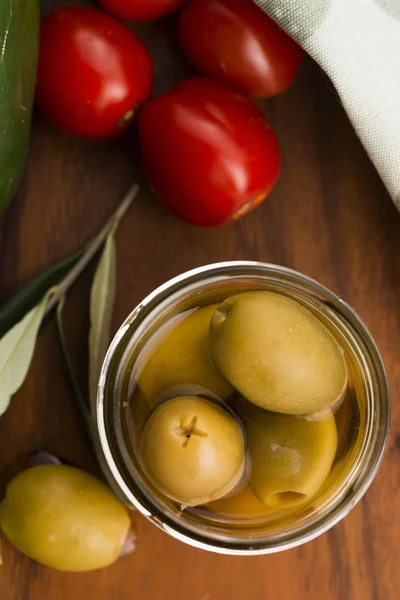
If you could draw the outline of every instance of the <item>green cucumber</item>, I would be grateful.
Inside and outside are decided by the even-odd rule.
[[[39,36],[39,27],[40,21],[38,0],[0,0],[0,212],[5,208],[15,192],[21,177],[26,158],[29,140],[36,76]]]

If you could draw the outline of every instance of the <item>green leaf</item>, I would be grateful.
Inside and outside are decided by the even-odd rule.
[[[12,396],[20,387],[24,381],[30,365],[34,350],[38,332],[46,307],[48,298],[53,290],[50,290],[44,297],[39,304],[35,307],[19,322],[0,339],[0,416],[4,413],[8,406]]]
[[[29,312],[0,338],[0,416],[5,412],[12,396],[21,386],[27,374],[33,354],[39,329],[43,320],[55,307],[106,240],[106,246],[96,275],[94,295],[99,297],[99,305],[93,309],[93,325],[91,333],[91,351],[92,359],[91,376],[93,380],[98,369],[95,365],[100,365],[108,344],[112,310],[115,293],[115,251],[112,234],[118,222],[124,215],[139,192],[139,188],[135,183],[129,190],[105,226],[81,254],[79,258],[77,254],[66,261],[77,259],[68,272],[57,287],[52,287],[42,298],[39,304],[30,309]],[[49,270],[43,274],[28,284],[28,293],[15,295],[0,312],[5,322],[11,322],[29,306],[43,288],[45,282],[50,285]],[[104,297],[103,280],[109,283],[109,298]],[[55,274],[51,267],[50,272],[51,277]],[[114,265],[110,271],[110,264]]]
[[[7,331],[23,318],[25,314],[37,305],[49,289],[57,285],[71,270],[82,256],[85,250],[81,250],[64,260],[53,265],[33,278],[0,308],[0,337],[4,335]]]
[[[61,297],[65,295],[70,287],[90,262],[102,245],[115,224],[122,218],[139,192],[139,188],[135,183],[129,190],[105,226],[92,241],[87,244],[84,248],[65,260],[47,269],[31,280],[4,305],[0,309],[0,338],[39,302],[46,292],[51,288],[58,285],[58,290],[50,300],[46,310],[46,315],[52,312]]]
[[[93,407],[95,402],[97,393],[97,386],[103,361],[111,338],[111,329],[112,315],[115,302],[116,286],[116,252],[114,240],[114,233],[116,226],[112,229],[107,238],[102,255],[99,262],[92,285],[90,303],[90,316],[91,324],[89,336],[89,392],[91,404]]]

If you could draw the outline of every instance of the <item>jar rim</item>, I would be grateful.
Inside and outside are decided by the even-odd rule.
[[[111,486],[122,500],[136,508],[156,525],[177,539],[195,547],[223,554],[250,555],[265,554],[291,548],[311,540],[328,530],[345,516],[361,498],[373,480],[381,462],[387,445],[390,426],[391,404],[387,374],[377,346],[367,327],[356,312],[344,301],[312,278],[286,267],[255,261],[229,261],[202,266],[186,272],[168,281],[155,289],[133,310],[121,326],[111,343],[103,364],[98,386],[97,398],[92,407],[97,427],[97,450],[102,467]],[[308,524],[271,538],[235,539],[230,536],[211,535],[199,527],[197,531],[163,512],[149,495],[143,495],[139,488],[133,489],[128,484],[114,455],[108,430],[105,403],[106,384],[114,353],[131,326],[135,324],[133,335],[140,336],[147,326],[152,314],[166,302],[172,303],[175,297],[181,297],[185,293],[191,293],[208,282],[244,277],[258,277],[269,281],[273,278],[280,282],[284,276],[291,286],[306,287],[306,293],[311,294],[329,304],[352,326],[362,342],[375,379],[376,393],[371,396],[376,408],[379,401],[379,422],[372,448],[364,443],[357,460],[358,477],[327,514],[317,516]]]

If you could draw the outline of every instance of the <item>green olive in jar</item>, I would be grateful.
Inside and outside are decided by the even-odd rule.
[[[46,566],[63,571],[87,571],[101,568],[112,564],[119,556],[130,531],[131,523],[127,510],[107,487],[91,475],[73,467],[56,465],[42,465],[27,469],[19,474],[8,484],[5,498],[0,508],[0,527],[6,537],[14,547],[34,560]]]
[[[264,409],[285,414],[311,414],[333,405],[342,397],[347,385],[347,371],[343,352],[330,332],[313,314],[291,299],[269,292],[259,291],[239,294],[226,299],[215,311],[210,327],[209,345],[212,358],[223,376],[248,400]]]
[[[245,443],[243,429],[234,416],[217,403],[198,397],[187,396],[173,399],[162,403],[149,418],[142,435],[140,447],[141,462],[146,473],[154,485],[169,498],[178,502],[184,507],[200,505],[217,499],[229,493],[240,481],[245,469]]]
[[[310,417],[286,415],[268,412],[243,401],[237,408],[246,430],[252,467],[250,486],[257,497],[269,508],[281,509],[302,503],[312,497],[322,486],[329,474],[335,457],[337,446],[337,431],[334,417],[331,410],[327,409]]]
[[[150,348],[144,368],[138,372],[137,382],[141,390],[147,399],[150,408],[155,408],[164,395],[170,398],[181,395],[180,389],[187,389],[182,393],[192,393],[186,386],[195,386],[204,393],[208,391],[219,398],[224,399],[233,391],[231,386],[218,371],[211,360],[208,347],[208,334],[211,319],[218,305],[214,304],[198,308],[187,314],[180,320],[161,332],[160,336]]]

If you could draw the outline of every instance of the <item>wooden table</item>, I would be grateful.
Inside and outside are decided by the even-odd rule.
[[[118,230],[118,290],[114,324],[115,329],[141,298],[169,278],[191,268],[215,261],[244,259],[268,261],[291,267],[310,275],[348,300],[362,316],[379,344],[388,369],[394,400],[393,424],[389,447],[379,474],[367,494],[346,519],[322,537],[302,547],[281,554],[251,558],[224,557],[189,548],[163,534],[143,518],[137,517],[139,536],[137,553],[102,571],[88,574],[65,574],[45,569],[21,555],[3,541],[4,568],[0,572],[0,600],[145,600],[389,600],[397,598],[399,586],[400,420],[399,394],[400,376],[400,219],[338,101],[332,86],[315,64],[306,59],[300,78],[288,93],[264,105],[279,138],[283,156],[282,177],[268,201],[245,219],[224,229],[202,230],[183,224],[169,216],[145,188]],[[112,143],[92,144],[70,139],[53,130],[39,115],[35,113],[28,166],[19,193],[1,220],[0,301],[4,300],[41,269],[77,250],[100,228],[137,175],[138,160],[132,133]],[[66,377],[54,327],[50,325],[41,336],[27,380],[0,421],[0,473],[18,455],[44,448],[94,472],[96,465]],[[66,311],[68,342],[83,386],[87,376],[88,296],[93,269],[89,268],[73,288]],[[141,33],[150,44],[157,61],[158,93],[180,77],[185,68],[166,26],[158,24],[141,28]],[[49,0],[45,8],[57,3]]]

